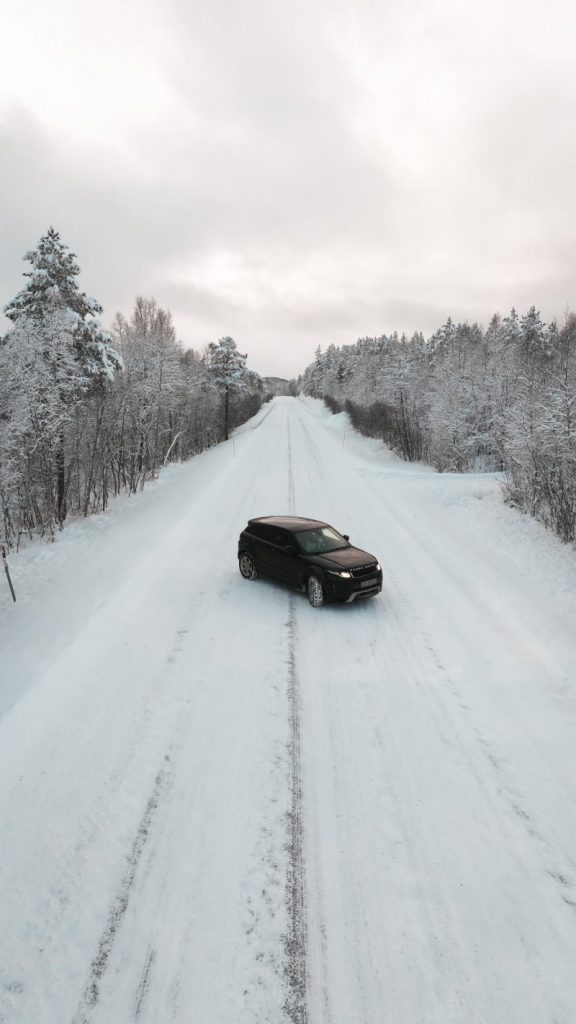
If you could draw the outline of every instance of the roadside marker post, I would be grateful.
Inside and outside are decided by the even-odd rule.
[[[2,554],[2,560],[12,597],[14,604],[16,601],[16,597],[13,585],[11,579],[8,565],[6,555],[6,549],[3,544],[1,548]]]

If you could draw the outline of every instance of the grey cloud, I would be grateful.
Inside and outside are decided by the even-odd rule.
[[[573,100],[576,70],[566,42],[575,20],[570,4],[553,3],[545,19],[517,0],[503,7],[490,0],[477,10],[452,0],[415,0],[402,6],[369,0],[272,4],[267,0],[204,3],[174,0],[147,12],[146,32],[159,43],[148,47],[150,66],[170,97],[161,111],[145,111],[137,123],[111,123],[109,139],[72,139],[34,110],[0,111],[1,305],[22,285],[22,255],[52,222],[80,259],[83,286],[104,304],[108,321],[117,309],[128,312],[137,293],[151,294],[171,309],[182,341],[199,348],[222,333],[233,334],[261,372],[296,373],[309,361],[317,344],[352,342],[365,333],[432,331],[448,316],[486,322],[494,311],[536,304],[550,317],[574,302],[576,136]],[[145,28],[133,25],[137,48],[142,48]]]

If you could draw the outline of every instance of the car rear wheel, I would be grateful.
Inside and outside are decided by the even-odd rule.
[[[312,575],[307,579],[307,589],[310,605],[315,608],[320,607],[324,604],[324,593],[322,585],[319,579],[316,576]]]
[[[239,567],[241,575],[246,579],[253,580],[258,577],[258,573],[254,559],[248,552],[242,552],[239,557]]]

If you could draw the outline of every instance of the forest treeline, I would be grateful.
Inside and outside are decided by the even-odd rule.
[[[17,546],[22,535],[52,535],[69,515],[88,514],[106,508],[111,495],[139,490],[168,461],[185,459],[228,437],[229,431],[255,413],[263,401],[262,379],[246,367],[246,355],[239,352],[233,339],[227,336],[208,345],[202,353],[181,347],[170,314],[152,299],[138,298],[131,316],[117,315],[110,332],[103,331],[98,318],[103,308],[79,289],[77,281],[80,267],[52,227],[25,259],[31,264],[23,290],[3,310],[14,325],[0,341],[0,539],[9,546]]]
[[[0,541],[16,547],[22,535],[52,535],[68,517],[105,509],[112,494],[137,491],[169,461],[185,459],[228,437],[229,431],[255,413],[265,398],[262,380],[246,367],[246,358],[229,335],[207,345],[203,352],[186,349],[178,341],[170,313],[150,298],[137,298],[131,315],[117,314],[109,333],[100,326],[101,305],[78,288],[79,265],[52,227],[27,256],[26,285],[4,309],[13,326],[0,341]],[[545,522],[565,541],[576,540],[576,316],[568,314],[562,324],[545,324],[534,306],[524,315],[495,316],[487,328],[448,320],[432,337],[387,335],[321,351],[299,380],[304,393],[324,399],[334,411],[347,410],[354,425],[367,435],[380,437],[407,460],[424,460],[440,471],[502,470],[509,501]]]
[[[475,324],[447,322],[427,340],[419,332],[410,337],[394,335],[360,339],[356,344],[317,350],[314,362],[307,367],[300,381],[303,392],[323,399],[334,412],[347,410],[354,425],[367,436],[380,437],[406,460],[424,460],[440,471],[502,470],[509,501],[549,525],[565,542],[576,539],[576,316],[568,313],[563,324],[545,323],[534,306],[524,315],[494,316],[486,330]]]

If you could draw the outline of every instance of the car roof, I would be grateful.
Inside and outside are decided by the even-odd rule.
[[[253,523],[263,523],[267,525],[272,525],[292,531],[309,529],[328,525],[327,523],[313,519],[288,515],[286,516],[267,516],[249,519],[249,525]]]

